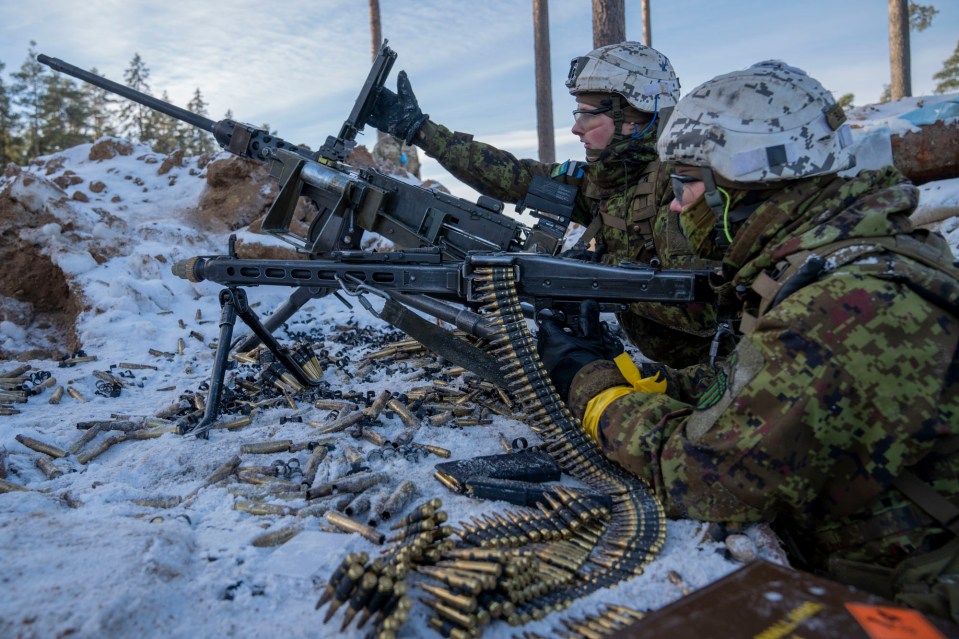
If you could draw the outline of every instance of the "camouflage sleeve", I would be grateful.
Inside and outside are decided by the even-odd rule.
[[[935,442],[957,430],[959,376],[952,361],[959,338],[959,320],[925,301],[905,286],[860,274],[850,266],[794,293],[760,320],[756,331],[743,339],[711,386],[695,404],[662,394],[631,393],[609,404],[599,422],[599,444],[607,456],[654,486],[671,516],[730,521],[769,520],[781,512],[801,520],[854,514],[884,490],[902,469],[913,465],[931,450]],[[571,394],[571,410],[581,418],[586,405],[576,379]]]
[[[579,187],[581,179],[565,174],[556,176],[556,169],[563,165],[543,163],[530,159],[517,159],[514,155],[484,143],[474,141],[472,135],[459,132],[453,132],[441,125],[427,121],[422,130],[421,137],[417,142],[427,155],[435,159],[455,177],[482,194],[507,202],[514,203],[524,198],[534,175],[543,175]],[[587,225],[591,219],[590,204],[581,192],[577,199],[577,204],[572,220]]]

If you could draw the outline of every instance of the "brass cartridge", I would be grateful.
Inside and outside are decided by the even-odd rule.
[[[26,447],[54,458],[60,458],[65,457],[68,453],[64,450],[60,448],[21,434],[17,434],[14,438]]]
[[[374,528],[334,511],[328,511],[325,516],[330,523],[337,528],[346,532],[356,532],[376,545],[382,545],[385,540],[385,534],[381,533]]]

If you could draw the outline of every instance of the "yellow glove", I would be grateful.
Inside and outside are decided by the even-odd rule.
[[[613,360],[623,376],[632,386],[616,386],[608,388],[591,399],[587,404],[583,419],[583,428],[589,437],[598,443],[598,424],[603,412],[614,401],[632,392],[653,393],[663,393],[666,389],[666,381],[660,378],[659,374],[644,378],[628,354],[624,352],[619,355]]]

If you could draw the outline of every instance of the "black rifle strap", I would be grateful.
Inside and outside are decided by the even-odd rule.
[[[498,362],[484,351],[455,336],[451,332],[428,321],[394,300],[388,299],[385,303],[379,317],[416,340],[435,353],[445,358],[454,364],[467,369],[493,384],[503,385],[503,377]]]

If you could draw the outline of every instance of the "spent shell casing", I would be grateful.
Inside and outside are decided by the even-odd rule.
[[[334,511],[328,511],[325,516],[328,522],[337,528],[346,532],[355,532],[377,545],[382,545],[385,540],[385,535],[374,528]]]
[[[77,390],[70,386],[67,386],[66,391],[71,397],[77,401],[83,402],[87,401]]]
[[[41,470],[48,479],[54,479],[63,475],[63,472],[55,466],[51,460],[46,457],[36,457],[35,462],[36,466]]]
[[[177,347],[176,351],[178,355],[183,355],[185,351],[185,343],[183,339],[182,338],[178,338],[177,343]]]
[[[60,361],[59,365],[62,367],[71,366],[82,363],[97,361],[97,356],[81,356],[79,357],[68,358]]]
[[[80,452],[76,454],[76,459],[78,463],[85,465],[100,455],[106,452],[111,446],[127,440],[127,434],[123,433],[109,437],[103,440],[95,447],[91,450],[86,452]]]
[[[139,498],[133,499],[130,501],[133,503],[144,507],[164,509],[175,507],[183,502],[183,498],[176,496],[166,496]]]
[[[279,515],[283,516],[288,515],[295,514],[295,510],[287,506],[266,502],[250,500],[239,500],[233,504],[233,509],[256,515]]]
[[[31,490],[25,486],[9,481],[5,479],[0,479],[0,494],[5,493],[19,491],[27,492]]]
[[[250,424],[253,422],[252,417],[248,416],[242,416],[242,417],[224,422],[220,422],[214,425],[212,428],[226,430],[234,430]]]
[[[295,524],[287,526],[259,535],[252,540],[251,544],[256,547],[269,547],[281,545],[285,543],[302,531],[302,524]]]
[[[55,446],[21,434],[17,434],[14,438],[26,447],[54,458],[60,458],[65,457],[68,453],[67,451]]]
[[[281,452],[288,452],[293,444],[292,440],[271,440],[242,444],[240,447],[240,454],[265,454]]]
[[[96,424],[88,429],[69,447],[68,452],[70,454],[76,455],[78,451],[95,438],[102,430],[100,424]]]
[[[147,364],[143,364],[128,362],[120,362],[118,365],[119,368],[134,370],[158,370],[158,367],[151,365]]]
[[[389,480],[389,475],[385,473],[379,472],[377,473],[360,473],[339,478],[330,482],[332,487],[337,493],[354,492],[360,492],[374,485],[385,482]]]
[[[415,492],[415,484],[411,481],[407,480],[400,485],[395,491],[378,504],[376,511],[380,519],[385,520],[389,519],[397,512],[403,509],[412,497]]]
[[[308,488],[312,486],[320,465],[327,456],[329,451],[327,447],[323,445],[319,445],[314,448],[308,460],[303,472],[303,478],[301,483]]]
[[[409,407],[397,398],[392,398],[387,401],[387,406],[397,414],[402,422],[408,427],[414,429],[418,429],[420,426],[420,420],[410,411]]]

